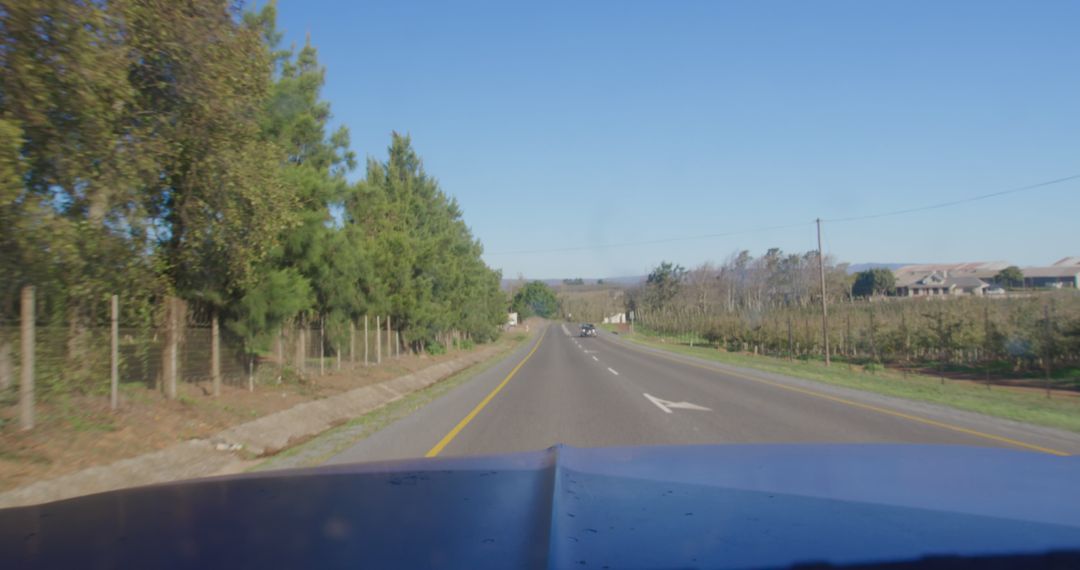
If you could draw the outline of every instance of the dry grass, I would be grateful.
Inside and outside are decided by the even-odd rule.
[[[100,396],[70,396],[58,398],[36,406],[38,424],[32,431],[19,431],[15,420],[17,408],[9,404],[0,408],[0,491],[11,489],[33,481],[52,478],[93,466],[104,464],[165,448],[184,440],[207,437],[224,429],[304,402],[327,397],[366,385],[383,381],[459,357],[460,351],[437,356],[402,355],[400,360],[384,360],[381,366],[328,372],[325,376],[314,375],[302,382],[259,384],[253,393],[242,386],[224,386],[219,398],[208,395],[209,386],[187,383],[181,385],[178,399],[170,402],[160,392],[137,385],[124,385],[120,409],[114,412],[109,409],[107,399]],[[502,342],[510,342],[510,334]]]

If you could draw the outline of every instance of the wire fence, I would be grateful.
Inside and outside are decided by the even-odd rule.
[[[109,396],[115,409],[119,392],[125,384],[160,390],[168,397],[177,398],[176,383],[200,384],[206,394],[218,394],[222,385],[255,389],[259,384],[289,381],[386,363],[411,352],[400,332],[383,316],[364,316],[348,322],[331,323],[315,314],[282,325],[263,348],[256,349],[246,343],[244,338],[221,326],[213,316],[193,311],[177,300],[167,300],[161,317],[151,324],[140,318],[123,317],[118,305],[113,307],[113,317],[102,322],[38,322],[34,309],[37,304],[32,289],[24,291],[21,318],[0,319],[0,406],[19,405],[20,425],[26,430],[34,425],[34,404],[66,394]],[[456,333],[440,333],[444,343],[462,341]]]

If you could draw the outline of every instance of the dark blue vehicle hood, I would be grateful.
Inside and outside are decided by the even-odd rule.
[[[482,458],[440,458],[262,473],[129,489],[41,505],[0,511],[0,563],[3,567],[238,568],[746,568],[799,566],[1078,567],[1080,547],[1080,463],[1077,458],[985,448],[891,445],[735,445],[585,449],[558,446],[544,451]]]

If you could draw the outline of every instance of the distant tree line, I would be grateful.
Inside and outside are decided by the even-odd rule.
[[[1080,295],[1067,291],[1003,298],[975,297],[929,299],[925,298],[879,300],[895,287],[895,277],[888,269],[872,269],[849,277],[846,265],[824,258],[830,313],[828,334],[835,356],[870,362],[911,365],[946,366],[980,363],[1003,375],[1020,371],[1073,374],[1080,363]],[[816,251],[786,255],[772,248],[759,258],[742,250],[720,265],[706,263],[690,271],[666,261],[653,269],[642,286],[626,292],[626,309],[636,310],[637,320],[645,329],[664,334],[684,335],[692,342],[777,355],[819,357],[823,346],[819,303],[821,294]]]
[[[628,309],[662,310],[672,306],[693,307],[699,314],[711,314],[741,312],[759,312],[780,307],[805,307],[820,298],[817,253],[811,252],[786,254],[778,248],[773,248],[757,259],[745,250],[732,254],[723,264],[706,263],[692,270],[664,261],[649,273],[642,288],[628,292]],[[852,279],[847,273],[847,264],[838,263],[826,255],[825,266],[828,295],[833,302],[850,298]]]
[[[514,293],[511,303],[511,310],[518,313],[520,321],[533,316],[538,316],[544,318],[550,318],[556,316],[559,308],[559,303],[555,292],[551,287],[540,281],[533,281],[526,284]]]
[[[367,159],[363,179],[351,184],[345,176],[358,166],[345,126],[329,132],[330,105],[320,97],[326,75],[309,40],[300,49],[282,47],[273,2],[249,11],[223,0],[112,0],[97,2],[18,1],[0,11],[0,319],[17,319],[19,289],[28,284],[37,287],[39,320],[68,325],[73,347],[82,329],[106,321],[110,294],[123,294],[124,322],[154,325],[165,296],[180,296],[197,312],[216,315],[256,351],[285,323],[320,318],[330,335],[342,335],[349,321],[365,314],[390,315],[407,342],[422,349],[443,330],[462,330],[480,342],[494,337],[505,318],[507,299],[500,289],[500,275],[481,261],[482,248],[463,221],[460,207],[425,170],[408,137],[394,133],[385,160]]]

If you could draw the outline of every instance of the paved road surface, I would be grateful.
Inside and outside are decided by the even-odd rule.
[[[556,323],[547,327],[536,339],[496,365],[423,408],[332,458],[332,463],[417,457],[436,453],[441,456],[493,454],[546,448],[558,442],[579,447],[666,444],[793,442],[848,442],[953,444],[1002,447],[1068,454],[1080,453],[1080,436],[1073,434],[781,376],[730,367],[691,357],[685,357],[636,345],[603,331],[597,338],[578,338],[573,327]]]

